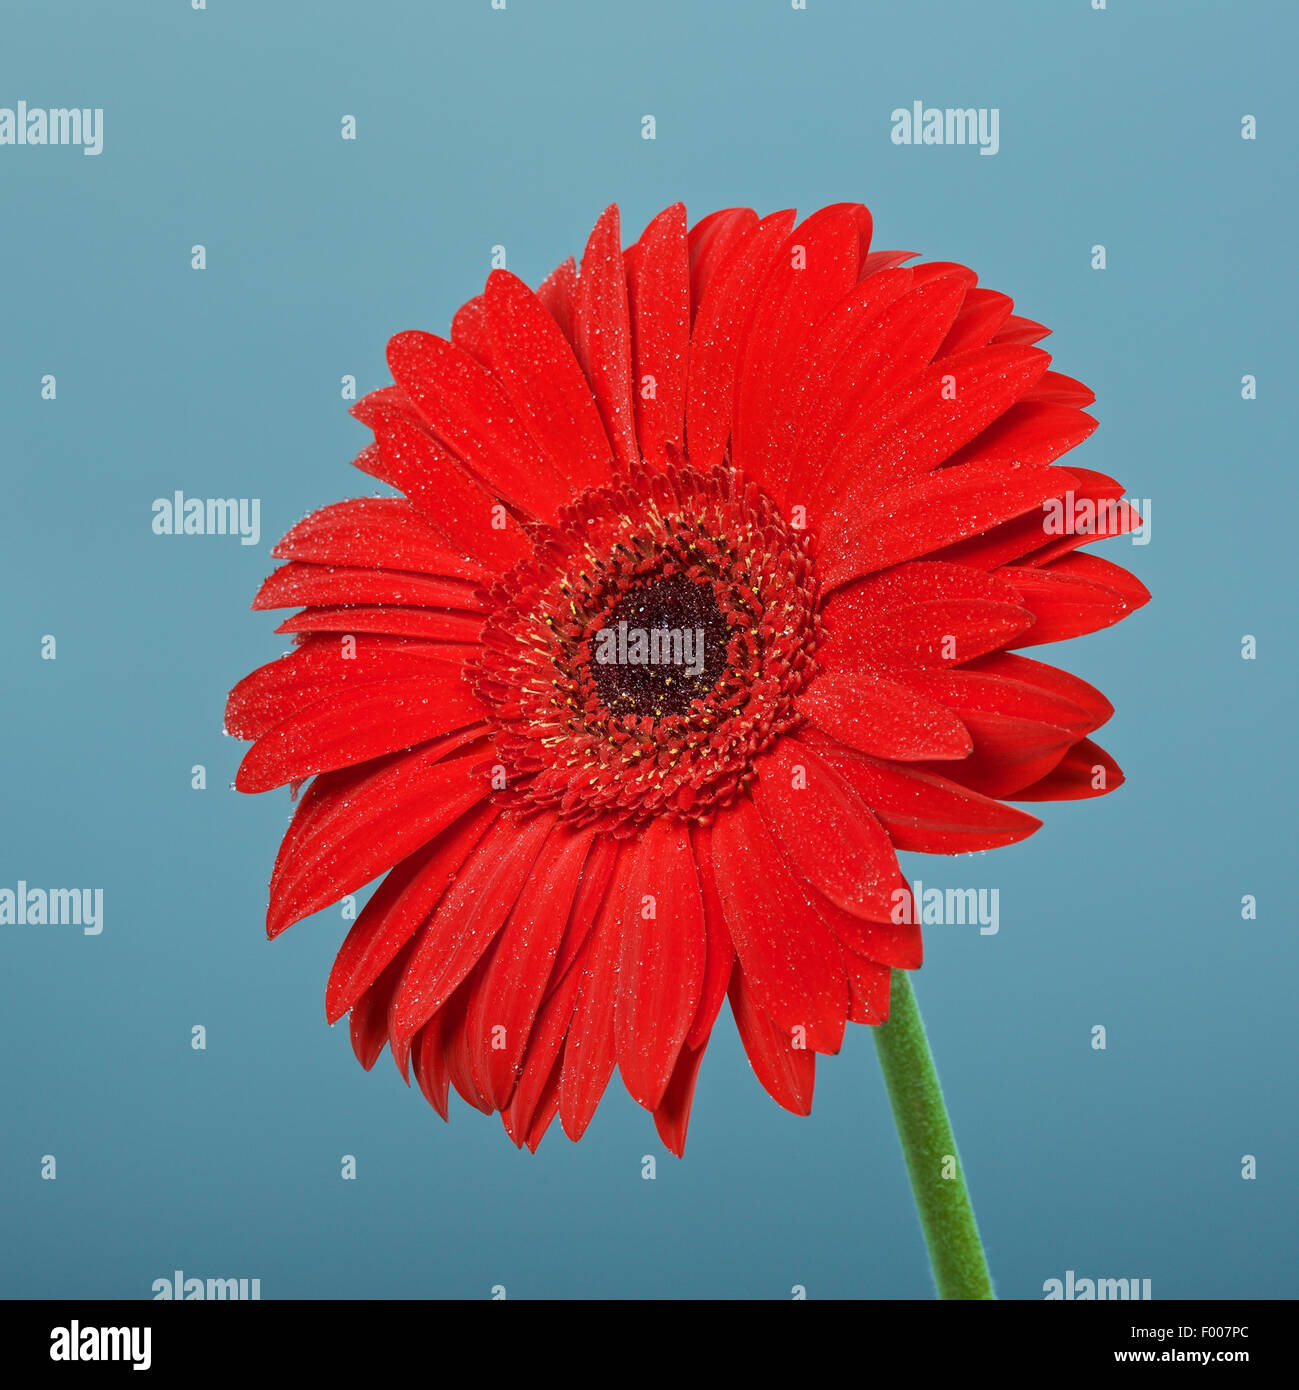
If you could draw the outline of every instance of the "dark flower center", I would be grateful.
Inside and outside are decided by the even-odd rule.
[[[630,713],[657,718],[686,713],[693,701],[707,697],[726,664],[730,630],[712,587],[677,574],[636,585],[611,608],[596,641],[590,673],[602,701],[613,714]]]

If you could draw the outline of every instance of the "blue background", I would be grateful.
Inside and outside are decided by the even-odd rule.
[[[761,1092],[724,1017],[701,1075],[685,1162],[673,1161],[616,1079],[580,1146],[553,1129],[535,1158],[458,1101],[446,1128],[385,1057],[367,1076],[323,1017],[323,984],[346,925],[334,908],[266,944],[266,882],[290,802],[229,792],[240,749],[220,729],[228,686],[287,645],[248,605],[278,536],[309,509],[369,489],[347,463],[367,438],[339,398],[340,377],[383,385],[386,337],[409,326],[445,332],[456,306],[481,288],[494,243],[532,284],[580,246],[600,209],[617,199],[631,236],[663,205],[787,207],[861,198],[875,211],[876,243],[963,262],[1052,328],[1057,367],[1094,387],[1101,430],[1071,457],[1152,501],[1152,544],[1100,548],[1146,580],[1155,601],[1118,628],[1041,653],[1101,685],[1119,711],[1102,736],[1130,779],[1111,799],[1045,807],[1045,828],[1021,846],[967,859],[911,859],[927,884],[999,888],[1001,932],[934,926],[917,984],[1000,1294],[1035,1299],[1052,1276],[1150,1277],[1155,1296],[1295,1296],[1294,812],[1295,6],[1146,0],[892,4],[773,0],[512,0],[503,14],[483,0],[214,0],[199,13],[187,1],[5,0],[0,105],[104,107],[105,151],[0,147],[0,433],[4,460],[0,885],[103,886],[106,928],[1,927],[0,1293],[141,1298],[169,1273],[261,1278],[263,1297],[575,1296],[928,1296],[929,1276],[870,1036],[854,1027],[841,1056],[821,1062],[813,1117],[790,1117]],[[151,502],[175,491],[262,498],[262,543],[151,534]],[[913,102],[1000,108],[1000,153],[892,145],[889,112]]]

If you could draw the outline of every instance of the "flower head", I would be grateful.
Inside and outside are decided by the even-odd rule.
[[[296,650],[240,681],[227,703],[227,730],[252,742],[235,784],[249,793],[309,780],[274,866],[267,923],[270,936],[385,874],[343,942],[326,993],[330,1021],[349,1013],[355,1052],[368,1069],[386,1046],[445,1118],[450,1087],[534,1149],[556,1114],[572,1139],[582,1135],[616,1067],[673,1152],[682,1152],[698,1066],[727,996],[750,1063],[773,1098],[800,1114],[810,1109],[816,1053],[837,1052],[846,1025],[886,1019],[891,969],[918,967],[922,948],[895,851],[957,853],[1020,841],[1041,823],[1010,803],[1096,796],[1123,779],[1090,735],[1113,711],[1090,684],[1011,651],[1112,625],[1149,596],[1124,569],[1078,550],[1095,532],[1043,524],[1064,499],[1108,510],[1111,534],[1137,523],[1114,479],[1055,461],[1094,429],[1086,387],[1051,370],[1041,328],[962,266],[870,249],[871,215],[859,204],[834,205],[805,218],[727,208],[688,228],[681,204],[661,213],[624,252],[613,206],[597,222],[579,268],[570,259],[535,291],[501,269],[456,315],[449,339],[407,331],[388,344],[394,385],[365,396],[353,412],[375,436],[355,462],[401,495],[347,500],[310,515],[286,535],[254,608],[301,607],[278,631],[295,633]]]

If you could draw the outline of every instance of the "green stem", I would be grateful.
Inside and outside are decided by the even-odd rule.
[[[872,1029],[940,1299],[947,1300],[987,1300],[995,1295],[925,1031],[906,970],[893,970],[889,1022]]]

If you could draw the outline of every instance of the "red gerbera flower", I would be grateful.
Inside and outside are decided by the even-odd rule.
[[[449,340],[418,331],[398,334],[387,349],[395,384],[365,397],[352,411],[375,435],[355,463],[404,495],[341,501],[297,524],[272,553],[286,561],[261,587],[254,608],[303,607],[280,627],[298,646],[235,686],[226,713],[228,732],[252,741],[235,786],[252,793],[313,778],[281,846],[270,887],[269,936],[388,872],[352,926],[328,982],[328,1019],[350,1013],[355,1052],[368,1069],[386,1045],[445,1118],[450,1086],[534,1149],[556,1113],[573,1140],[583,1133],[615,1068],[674,1153],[682,1152],[697,1070],[725,997],[760,1082],[788,1110],[810,1110],[816,1054],[838,1051],[846,1025],[886,1019],[891,971],[922,961],[895,850],[958,853],[1020,841],[1041,822],[1006,802],[1089,797],[1122,781],[1117,765],[1088,737],[1113,711],[1094,687],[1009,651],[1107,627],[1147,600],[1145,588],[1118,566],[1078,551],[1088,532],[1047,533],[1043,507],[1057,499],[1116,505],[1123,490],[1109,477],[1054,462],[1094,429],[1086,387],[1050,370],[1041,328],[962,266],[869,249],[871,217],[861,204],[832,205],[806,218],[727,208],[688,228],[677,203],[623,251],[616,206],[599,218],[578,268],[569,259],[535,291],[500,269],[456,315]]]

